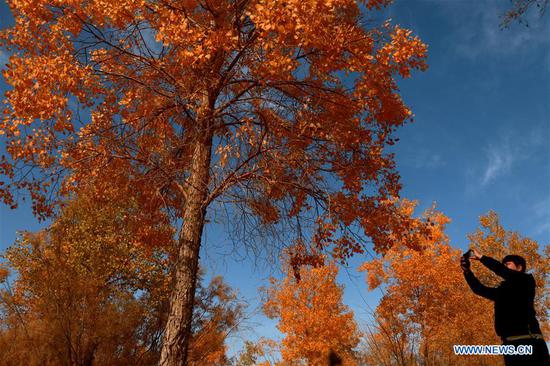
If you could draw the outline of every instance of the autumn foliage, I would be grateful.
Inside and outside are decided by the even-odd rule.
[[[60,365],[74,366],[111,365],[156,365],[160,356],[161,338],[168,311],[170,252],[158,249],[148,254],[145,244],[138,242],[139,232],[130,231],[132,220],[141,217],[136,211],[135,202],[128,199],[121,201],[99,202],[82,195],[67,204],[62,213],[49,228],[37,233],[23,233],[4,255],[3,275],[0,279],[3,285],[0,296],[0,364],[17,366]],[[226,353],[226,338],[237,330],[242,314],[242,306],[235,294],[219,277],[214,277],[206,287],[199,281],[193,323],[189,365],[204,365],[204,359],[210,365],[225,365],[228,361]],[[163,237],[159,226],[158,237]],[[13,276],[8,279],[8,268]],[[163,227],[170,233],[171,227]]]
[[[220,366],[229,366],[228,347],[227,343],[228,339],[239,331],[243,321],[245,304],[239,299],[235,290],[228,286],[220,275],[212,278],[209,284],[205,286],[199,281],[195,302],[188,361],[188,366],[201,366],[205,365]]]
[[[331,351],[339,355],[345,365],[357,365],[354,349],[359,342],[359,335],[353,313],[343,302],[343,287],[336,282],[338,267],[333,263],[318,267],[303,267],[301,271],[301,280],[297,280],[292,270],[287,268],[287,275],[281,280],[271,279],[271,285],[266,290],[266,301],[264,305],[264,311],[268,317],[278,319],[277,327],[284,336],[279,347],[281,359],[276,365],[328,365],[328,356]]]
[[[129,232],[128,218],[135,212],[130,201],[102,205],[88,197],[83,196],[67,206],[62,214],[49,229],[38,233],[23,233],[12,247],[7,250],[5,257],[16,279],[2,292],[2,312],[5,317],[0,338],[3,350],[0,363],[10,365],[121,365],[125,364],[148,365],[154,362],[154,349],[162,329],[162,319],[165,312],[168,280],[166,269],[167,255],[159,250],[149,255],[135,242],[136,236]],[[134,296],[139,290],[141,297]]]
[[[410,235],[409,217],[400,215],[395,202],[401,188],[393,157],[384,148],[395,143],[392,133],[413,115],[399,97],[396,77],[409,77],[413,69],[425,70],[426,46],[409,31],[387,21],[367,28],[361,23],[361,7],[369,13],[391,2],[387,0],[309,0],[248,0],[170,1],[126,0],[117,2],[69,0],[8,0],[16,24],[2,33],[3,42],[12,53],[4,76],[9,87],[0,127],[8,153],[0,163],[0,173],[9,178],[0,185],[0,199],[15,208],[15,190],[28,190],[37,216],[45,217],[55,212],[56,199],[92,182],[103,189],[124,178],[133,189],[147,193],[149,205],[171,212],[178,229],[176,269],[165,336],[162,365],[173,365],[186,363],[202,233],[207,213],[220,206],[211,203],[232,203],[230,210],[250,226],[282,224],[315,228],[322,233],[318,246],[337,248],[336,254],[342,258],[353,254],[361,247],[344,228],[356,224],[381,252]]]
[[[366,334],[364,342],[364,360],[368,365],[392,364],[405,366],[423,364],[447,366],[456,365],[503,365],[502,358],[491,356],[466,357],[454,355],[453,344],[499,344],[500,340],[494,332],[492,302],[474,295],[466,283],[459,265],[461,251],[451,247],[443,229],[450,220],[441,213],[431,210],[424,215],[434,223],[431,239],[421,242],[421,252],[395,246],[381,259],[365,263],[361,268],[366,272],[370,289],[385,284],[385,293],[374,315],[374,324]],[[539,244],[514,232],[507,231],[501,226],[495,212],[480,217],[480,228],[470,236],[470,244],[484,254],[500,259],[504,254],[515,253],[525,257],[537,281],[537,303],[538,317],[542,324],[547,323],[548,301],[548,287],[545,279],[548,273],[548,258],[539,253]],[[475,262],[472,269],[484,284],[495,286],[502,281]]]
[[[455,357],[452,344],[496,344],[489,302],[476,296],[467,288],[458,264],[461,252],[451,246],[444,230],[450,219],[431,208],[419,219],[413,214],[415,203],[400,198],[401,180],[389,147],[397,143],[396,132],[414,116],[399,95],[398,81],[426,69],[427,46],[407,29],[376,16],[376,11],[391,4],[390,0],[7,0],[15,23],[0,33],[0,43],[11,56],[3,74],[7,85],[0,123],[0,201],[16,209],[20,193],[27,194],[37,218],[54,220],[48,228],[37,233],[22,233],[0,264],[0,363],[8,365],[99,365],[224,366],[230,364],[226,339],[239,328],[244,309],[235,292],[218,276],[207,284],[199,267],[205,226],[221,220],[234,235],[234,242],[258,253],[261,241],[277,258],[279,249],[287,245],[283,280],[273,280],[265,290],[264,313],[277,321],[283,341],[268,339],[247,343],[238,360],[243,365],[324,365],[331,350],[344,360],[344,365],[494,365],[498,359]],[[539,318],[547,333],[550,293],[547,285],[550,249],[541,254],[538,243],[503,228],[494,212],[480,218],[481,228],[470,236],[471,245],[496,258],[511,252],[525,256],[538,283],[536,304]],[[351,311],[343,302],[343,288],[337,283],[338,265],[366,252],[370,248],[378,258],[361,265],[371,289],[384,288],[384,295],[374,315],[374,325],[362,335]],[[515,0],[503,24],[520,18],[534,6],[545,8],[549,0]],[[498,279],[479,267],[480,280],[496,286]]]

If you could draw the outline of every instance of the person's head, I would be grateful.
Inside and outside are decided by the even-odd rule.
[[[525,272],[526,268],[526,262],[524,258],[518,255],[506,255],[502,260],[502,262],[507,268],[521,272]]]

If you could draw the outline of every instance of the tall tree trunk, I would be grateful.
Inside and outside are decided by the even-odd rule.
[[[197,139],[192,158],[192,163],[187,188],[187,199],[183,217],[183,222],[178,241],[178,253],[175,271],[175,281],[171,296],[169,316],[165,328],[159,366],[185,366],[187,362],[187,355],[191,332],[191,325],[199,259],[200,246],[206,211],[205,202],[208,194],[209,172],[211,158],[212,136],[209,130],[205,128],[205,135]]]

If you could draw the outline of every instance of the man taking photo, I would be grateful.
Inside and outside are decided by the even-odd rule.
[[[504,355],[505,366],[550,366],[548,349],[543,337],[537,320],[534,306],[535,290],[536,285],[533,276],[525,272],[527,263],[523,257],[516,255],[506,255],[501,262],[490,257],[484,256],[475,250],[471,250],[461,258],[461,265],[466,280],[473,292],[494,302],[495,329],[497,334],[502,340],[504,345],[531,345],[533,349],[532,355]],[[498,287],[489,287],[481,284],[470,269],[470,259],[479,260],[485,267],[504,279]]]

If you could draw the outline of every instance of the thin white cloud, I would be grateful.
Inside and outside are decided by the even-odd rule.
[[[550,240],[550,222],[544,222],[536,226],[534,231],[535,235],[547,235],[546,237],[547,239],[545,240]]]
[[[435,168],[443,166],[446,164],[444,160],[440,154],[434,154],[429,157],[429,158],[425,160],[424,165],[425,167],[430,168]]]
[[[511,168],[517,157],[514,153],[510,148],[510,146],[492,146],[488,149],[487,164],[482,175],[481,185],[486,186],[496,178],[509,172]]]
[[[453,1],[451,2],[442,2],[444,11],[454,22],[455,32],[452,36],[455,40],[454,49],[459,56],[472,60],[489,55],[500,55],[518,53],[524,50],[549,45],[550,39],[547,35],[550,33],[550,22],[543,17],[534,16],[529,23],[529,27],[513,22],[510,27],[505,29],[501,28],[502,15],[511,7],[509,3],[493,1]]]
[[[535,203],[532,207],[532,215],[529,220],[533,223],[533,234],[537,236],[541,236],[545,237],[546,243],[550,242],[550,195],[545,198]]]
[[[427,169],[433,169],[441,167],[445,165],[446,163],[443,158],[440,154],[432,154],[428,151],[421,151],[413,156],[411,160],[406,162],[407,163],[415,168],[420,169],[424,168]]]
[[[534,128],[529,132],[525,134],[515,133],[511,131],[497,139],[489,142],[485,150],[485,158],[482,160],[483,164],[480,170],[477,171],[480,178],[479,183],[480,187],[486,187],[498,178],[508,174],[523,161],[539,150],[540,146],[545,145],[545,140],[540,136],[543,136],[543,127],[539,126]]]
[[[549,197],[534,204],[533,209],[534,214],[539,217],[545,217],[549,219],[549,225],[550,223],[550,195]]]

